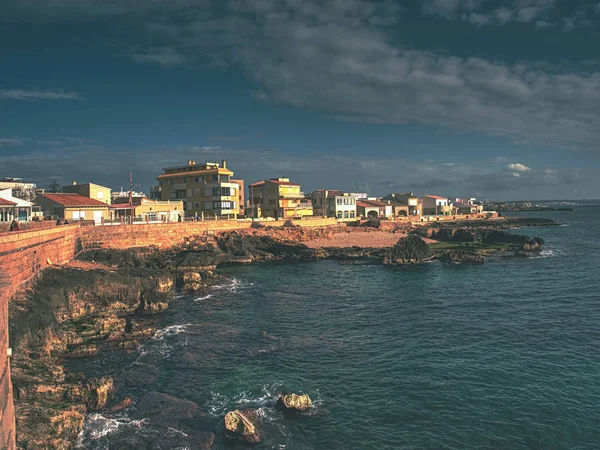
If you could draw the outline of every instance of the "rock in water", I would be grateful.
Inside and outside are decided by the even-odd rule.
[[[538,237],[535,237],[530,240],[524,243],[523,246],[523,251],[527,252],[530,251],[537,251],[541,250],[544,244],[544,240]]]
[[[284,395],[280,396],[277,402],[277,406],[282,409],[288,410],[299,411],[306,411],[312,407],[312,401],[309,396],[305,394],[299,395],[292,393],[293,394]]]
[[[241,440],[250,443],[260,443],[260,436],[255,424],[250,420],[257,415],[251,410],[246,410],[244,411],[236,410],[227,413],[224,418],[225,434],[229,438]]]
[[[429,256],[429,249],[426,243],[419,236],[413,235],[408,236],[400,239],[394,246],[389,249],[384,257],[384,264],[389,265],[399,265],[419,263]]]
[[[478,253],[461,251],[448,251],[437,257],[440,260],[448,262],[458,262],[474,264],[484,264],[484,257]]]

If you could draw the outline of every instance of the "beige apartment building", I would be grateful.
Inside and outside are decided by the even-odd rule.
[[[292,182],[287,178],[271,178],[273,179],[264,180],[250,185],[251,209],[251,213],[253,217],[272,217],[276,219],[309,216],[313,216],[313,206],[311,201],[305,198],[304,194],[300,189],[300,185]]]
[[[62,192],[65,193],[79,194],[80,195],[88,198],[97,200],[108,205],[112,204],[111,203],[111,189],[103,186],[92,183],[79,184],[74,180],[71,185],[65,186],[62,187]]]
[[[222,160],[221,164],[214,162],[197,163],[193,160],[188,160],[187,165],[164,168],[163,173],[157,177],[158,183],[158,191],[162,201],[182,200],[185,216],[192,217],[197,215],[204,218],[212,218],[226,216],[236,218],[243,210],[243,196],[240,202],[240,190],[239,183],[231,179],[234,173],[227,168],[226,160]]]

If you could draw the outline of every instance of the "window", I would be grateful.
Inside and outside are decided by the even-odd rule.
[[[97,198],[102,199],[104,198],[104,192],[100,191],[97,194]]]
[[[195,177],[194,180],[194,182],[198,183],[199,181],[199,177]]]
[[[183,180],[183,184],[186,184],[187,183],[187,179],[185,177]]]
[[[212,210],[213,208],[213,202],[203,202],[203,210]]]
[[[344,211],[344,218],[346,219],[350,218],[349,217],[348,211]]]
[[[187,192],[187,197],[192,197],[192,191],[193,193],[192,189],[188,189]]]
[[[197,210],[200,206],[200,203],[199,202],[195,202],[195,207]]]
[[[193,192],[194,192],[194,196],[196,196],[200,195],[200,189],[196,188]]]
[[[342,219],[342,212],[340,211],[338,212],[337,213],[337,217],[338,219]]]
[[[173,179],[169,180],[169,184],[173,185],[171,184],[173,184],[173,180],[171,180]]]
[[[192,209],[192,202],[186,202],[186,207],[188,208],[185,208],[189,211],[193,210]]]
[[[215,174],[215,175],[212,176],[212,180],[215,184],[216,183],[219,181],[219,176]]]
[[[350,218],[355,218],[355,213],[356,212],[352,211],[350,213]]]
[[[220,175],[220,177],[219,177],[221,182],[229,182],[230,180],[230,176],[228,175]]]
[[[276,199],[269,199],[268,202],[269,205],[274,205],[276,201],[274,200]]]
[[[227,201],[221,202],[217,201],[213,201],[213,208],[216,209],[222,209],[227,210],[234,209],[235,207],[235,202]]]

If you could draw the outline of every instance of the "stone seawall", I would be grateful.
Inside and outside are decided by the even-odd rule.
[[[10,276],[0,268],[0,449],[14,450],[16,446],[15,443],[15,420],[10,369],[10,359],[7,353],[9,339],[8,332],[8,303],[14,292],[14,288]]]
[[[106,248],[125,249],[123,248],[154,246],[161,248],[168,248],[181,244],[191,237],[201,235],[207,232],[212,233],[223,231],[251,229],[253,225],[251,221],[205,221],[178,223],[102,226],[82,228],[81,238],[84,249]],[[255,222],[263,227],[281,227],[290,225],[308,228],[331,226],[337,225],[337,221],[331,217],[326,219],[309,219],[293,221],[273,221]]]
[[[15,446],[15,421],[11,380],[10,373],[10,360],[7,353],[9,347],[8,306],[9,301],[16,291],[25,287],[27,283],[48,266],[56,263],[61,264],[71,261],[81,249],[80,234],[80,227],[76,225],[67,226],[8,233],[0,233],[0,450],[6,449],[13,450]]]

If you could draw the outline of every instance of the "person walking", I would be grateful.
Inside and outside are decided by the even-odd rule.
[[[20,229],[18,222],[16,219],[13,219],[12,223],[11,221],[10,229],[11,233],[13,231],[19,231]]]

